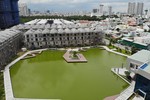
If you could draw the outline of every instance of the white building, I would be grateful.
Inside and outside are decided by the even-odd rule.
[[[150,44],[150,36],[144,36],[142,37],[134,37],[134,42],[137,42],[145,44]]]
[[[129,2],[128,5],[128,14],[133,15],[142,16],[143,15],[143,11],[144,3],[139,3],[138,1],[137,5],[134,1],[133,3]]]
[[[150,23],[148,22],[143,24],[143,29],[146,31],[150,31]]]
[[[91,46],[98,45],[103,43],[103,38],[104,34],[99,23],[92,23],[94,24],[89,23],[88,25],[83,25],[80,23],[76,23],[61,19],[36,19],[38,20],[34,20],[23,25],[19,25],[15,27],[12,28],[16,29],[17,28],[23,31],[24,33],[24,43],[27,48],[31,49],[44,48],[63,47],[83,46]]]
[[[19,15],[22,16],[29,16],[29,10],[26,3],[20,3],[19,6]]]
[[[142,16],[143,15],[143,11],[144,3],[140,3],[138,2],[137,4],[136,15],[138,15]]]
[[[108,14],[109,16],[112,15],[112,6],[108,6]]]
[[[103,15],[103,9],[104,5],[100,4],[99,14],[102,15]]]
[[[131,71],[136,73],[141,65],[143,65],[143,64],[148,62],[149,60],[150,62],[150,51],[146,50],[143,50],[139,51],[136,53],[132,55],[127,58],[127,68]]]
[[[92,14],[91,12],[91,16],[100,16],[104,15],[104,5],[100,4],[98,9],[93,9]]]
[[[133,3],[129,2],[128,5],[128,14],[132,15],[135,14],[136,7],[136,3],[134,1]]]

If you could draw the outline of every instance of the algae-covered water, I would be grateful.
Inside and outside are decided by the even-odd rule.
[[[10,72],[14,95],[17,98],[28,98],[49,99],[73,100],[101,100],[106,97],[118,94],[129,85],[126,83],[114,74],[111,72],[111,68],[114,67],[121,67],[122,63],[126,63],[126,58],[106,51],[105,50],[95,49],[90,49],[86,52],[83,52],[83,54],[86,58],[88,61],[88,63],[67,63],[62,57],[65,52],[63,51],[45,51],[41,54],[34,58],[19,61],[15,65],[11,67]]]

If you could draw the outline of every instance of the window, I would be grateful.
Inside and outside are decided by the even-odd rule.
[[[130,64],[130,68],[134,68],[135,65],[131,63]]]
[[[46,37],[46,34],[43,34],[43,37]]]
[[[136,65],[136,69],[138,69],[138,65]]]

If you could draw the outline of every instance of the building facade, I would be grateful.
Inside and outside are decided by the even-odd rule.
[[[18,4],[18,0],[0,0],[0,28],[3,28],[1,29],[7,28],[14,25],[19,24],[19,17]]]
[[[142,98],[143,96],[143,100],[150,100],[150,62],[149,64],[150,59],[147,63],[146,61],[142,66],[141,65],[137,72],[136,77],[136,83],[134,88],[134,92],[141,96]]]
[[[27,6],[28,5],[24,3],[20,3],[19,6],[19,15],[22,16],[29,16],[29,10]]]
[[[144,3],[140,3],[138,2],[137,4],[136,15],[138,15],[142,16],[143,15],[143,11]]]
[[[143,15],[143,11],[144,3],[141,3],[137,2],[139,3],[132,2],[134,3],[129,2],[128,5],[128,11],[127,11],[129,15],[133,15],[142,16]]]
[[[99,13],[100,15],[104,15],[103,14],[104,5],[100,4]]]
[[[108,6],[108,15],[111,16],[112,14],[112,6]]]
[[[142,50],[140,51],[139,51],[136,53],[132,55],[127,58],[127,68],[131,71],[135,73],[137,73],[138,69],[145,63],[147,63],[150,59],[150,51],[146,50]]]
[[[136,7],[136,3],[134,1],[133,3],[129,2],[128,5],[128,14],[132,15],[135,14]]]
[[[105,42],[103,40],[104,36],[104,32],[102,31],[104,28],[103,24],[97,21],[85,21],[86,23],[81,22],[83,21],[69,21],[62,19],[37,19],[33,20],[24,24],[22,24],[12,27],[12,29],[18,29],[23,32],[24,36],[24,43],[26,48],[31,49],[49,48],[66,47],[91,46],[102,44]]]
[[[21,39],[22,35],[20,31],[16,30],[12,30],[8,29],[9,30],[1,31],[0,32],[0,70],[3,70],[4,69],[4,65],[5,67],[13,58],[17,54],[18,50],[20,50],[21,43]]]
[[[24,35],[24,42],[26,47],[30,49],[43,48],[61,47],[66,47],[79,46],[83,46],[98,45],[103,43],[103,35],[102,31],[94,30],[96,29],[82,28],[64,28],[56,29],[58,28],[54,28],[50,29],[45,29],[43,30],[39,29],[35,30],[31,29],[27,31]]]

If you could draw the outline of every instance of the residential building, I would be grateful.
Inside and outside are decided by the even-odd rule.
[[[142,50],[140,51],[139,51],[136,53],[132,55],[127,58],[127,66],[130,71],[137,73],[137,72],[141,65],[143,65],[143,64],[148,62],[149,60],[150,62],[150,51],[146,50]]]
[[[99,13],[101,15],[103,15],[103,11],[104,5],[100,4]]]
[[[29,16],[29,10],[26,3],[20,3],[19,6],[19,15],[22,16]]]
[[[19,24],[19,19],[18,4],[18,0],[0,0],[0,30],[2,27],[2,29],[10,27],[14,25]]]
[[[128,5],[128,11],[127,11],[129,15],[133,15],[142,16],[143,15],[143,11],[144,3],[141,3],[137,2],[139,3],[132,2],[134,3],[129,2]]]
[[[136,3],[134,1],[133,3],[129,2],[128,5],[128,14],[133,15],[135,14],[136,7]]]
[[[47,29],[41,30],[43,29],[36,29],[38,30],[31,29],[24,33],[24,38],[25,38],[24,42],[26,47],[30,49],[40,48],[44,48],[61,47],[78,46],[82,46],[97,45],[101,44],[103,41],[102,42],[103,37],[103,33],[100,31],[95,29],[85,28],[49,28],[51,29]]]
[[[40,19],[36,20],[34,20],[25,24],[26,25],[19,25],[15,27],[12,28],[16,29],[15,28],[22,30],[24,33],[24,43],[26,47],[30,49],[43,48],[61,47],[84,46],[88,46],[92,45],[92,46],[100,44],[104,43],[103,42],[103,38],[104,34],[100,26],[96,23],[91,25],[90,23],[88,24],[76,23],[61,19]],[[89,26],[90,25],[92,26]]]
[[[138,37],[134,37],[134,41],[137,42],[145,44],[150,44],[150,35],[148,36]]]
[[[94,15],[95,13],[99,13],[99,9],[93,9],[92,13],[93,11]]]
[[[111,16],[112,14],[112,6],[108,6],[108,15]]]
[[[6,29],[8,30],[0,31],[0,70],[4,69],[4,65],[5,66],[14,58],[17,53],[19,49],[20,51],[21,41],[22,35],[20,31],[12,29]]]
[[[144,3],[140,3],[138,2],[137,4],[136,15],[138,15],[142,16],[143,15],[143,11]]]

